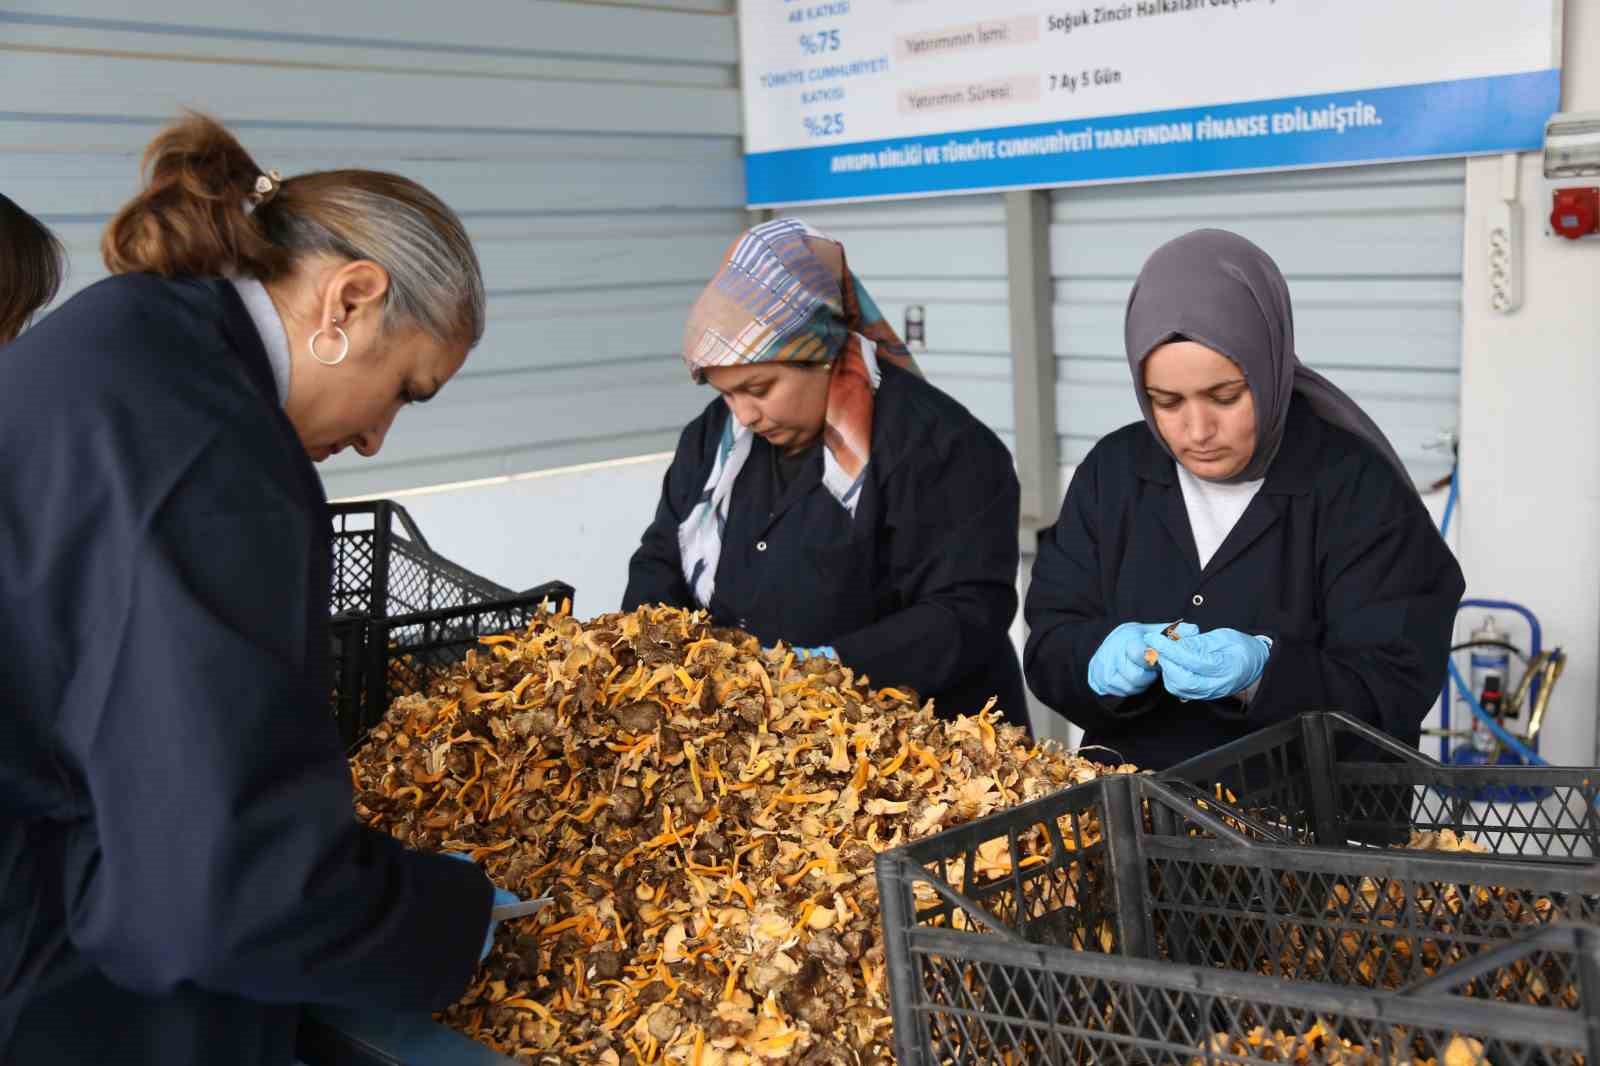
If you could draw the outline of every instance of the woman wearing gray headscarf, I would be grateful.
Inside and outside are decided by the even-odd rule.
[[[1108,746],[1144,768],[1159,769],[1306,710],[1341,710],[1412,744],[1443,680],[1455,608],[1465,587],[1460,568],[1436,531],[1396,453],[1372,420],[1344,393],[1300,362],[1295,352],[1290,295],[1282,273],[1262,250],[1234,233],[1201,229],[1162,246],[1147,261],[1129,298],[1125,322],[1126,352],[1144,419],[1103,438],[1077,468],[1057,523],[1042,534],[1025,612],[1030,631],[1024,662],[1028,683],[1039,698],[1086,730],[1085,743]]]

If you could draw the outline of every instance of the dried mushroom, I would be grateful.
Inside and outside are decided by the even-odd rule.
[[[1490,1060],[1481,1041],[1459,1035],[1449,1036],[1439,1050],[1432,1048],[1427,1040],[1413,1035],[1398,1027],[1392,1029],[1387,1040],[1379,1047],[1368,1047],[1343,1038],[1319,1020],[1303,1033],[1287,1033],[1281,1030],[1268,1031],[1260,1025],[1244,1033],[1214,1033],[1205,1046],[1209,1056],[1241,1057],[1253,1061],[1278,1062],[1308,1066],[1313,1063],[1331,1066],[1488,1066]],[[1210,1058],[1198,1056],[1190,1060],[1191,1066],[1204,1066]]]
[[[1490,854],[1490,848],[1451,829],[1445,828],[1434,831],[1413,830],[1408,841],[1404,846],[1408,849],[1444,852],[1463,852],[1481,854]]]
[[[430,691],[399,698],[352,761],[359,818],[418,849],[467,851],[499,885],[528,898],[549,891],[557,905],[502,925],[492,953],[464,998],[441,1014],[444,1022],[518,1061],[544,1063],[857,1066],[890,1063],[890,1020],[873,862],[877,852],[1112,771],[998,724],[992,712],[944,721],[908,691],[877,689],[835,662],[764,650],[746,633],[712,628],[705,615],[663,607],[580,622],[564,615],[541,619],[524,632],[491,637]],[[985,875],[1009,872],[1009,853],[984,855]]]
[[[1173,641],[1178,641],[1180,637],[1178,631],[1181,622],[1174,622],[1161,631],[1162,635]],[[1144,660],[1149,667],[1155,667],[1159,661],[1159,653],[1151,647],[1144,652]]]

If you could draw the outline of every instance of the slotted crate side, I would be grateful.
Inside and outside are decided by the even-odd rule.
[[[1004,1062],[1000,1049],[1010,1047],[1023,1054],[1042,1054],[1047,1045],[994,1039],[986,1027],[1037,1026],[1043,1010],[1045,1029],[1082,1024],[1082,1017],[1058,1018],[1051,1003],[1022,998],[1009,1001],[1010,1012],[973,1019],[956,1009],[947,1012],[949,989],[941,990],[936,973],[925,970],[917,951],[923,934],[949,934],[974,947],[1000,941],[1005,947],[1000,961],[1022,957],[1146,956],[1150,953],[1149,917],[1144,913],[1130,795],[1104,780],[1062,791],[879,856],[876,863],[899,1063]],[[967,1056],[949,1056],[952,1032],[964,1033]],[[1009,980],[1009,970],[990,974],[997,983]],[[1025,1058],[1012,1061],[1081,1061]],[[938,1048],[933,1058],[913,1057]],[[940,1026],[954,1029],[935,1037]]]
[[[482,636],[523,630],[540,617],[550,615],[576,596],[572,585],[556,580],[514,596],[455,609],[374,621],[372,635],[392,649],[384,675],[384,707],[396,696],[409,692],[422,692],[463,658]]]
[[[1146,778],[1133,787],[1145,816],[1135,823],[1150,930],[1159,957],[1300,980],[1397,990],[1433,976],[1486,950],[1556,922],[1600,923],[1600,867],[1542,861],[1484,863],[1477,854],[1434,854],[1405,850],[1331,849],[1263,844],[1258,833],[1217,809],[1197,810],[1192,794]],[[1574,1007],[1569,995],[1577,984],[1571,961],[1541,959],[1538,966],[1523,964],[1467,991],[1471,994],[1540,1006]]]
[[[1138,901],[1119,899],[1115,891],[1114,856],[1104,833],[1108,812],[1104,788],[1091,787],[1065,790],[931,837],[902,851],[928,877],[914,881],[910,920],[919,927],[957,928],[977,919],[972,907],[981,908],[982,920],[1029,942],[1078,948],[1093,942],[1110,951],[1121,943],[1120,903],[1136,906]],[[890,877],[900,878],[898,863],[887,867]],[[880,856],[880,878],[886,868]]]
[[[1396,855],[1366,871],[1341,866],[1342,854],[1267,846],[1194,848],[1192,841],[1150,841],[1148,851],[1151,933],[1159,958],[1292,980],[1394,991],[1437,976],[1449,968],[1556,923],[1600,921],[1600,878],[1585,870],[1441,860],[1418,868],[1395,865]],[[1576,959],[1540,956],[1497,971],[1464,990],[1465,995],[1569,1010],[1578,1007]]]
[[[1508,1064],[1575,1064],[1595,1059],[1592,1031],[1583,1015],[1502,1004],[1466,1003],[1442,989],[1402,998],[1354,989],[1308,985],[1171,964],[1054,949],[1026,951],[997,938],[930,929],[914,932],[904,962],[918,996],[895,1015],[896,1062],[901,1066],[941,1066],[946,1063],[1049,1064],[1060,1066],[1241,1063],[1366,1064],[1477,1066]],[[1551,930],[1577,950],[1588,931]]]
[[[1406,826],[1418,831],[1454,830],[1491,849],[1491,856],[1537,860],[1592,862],[1600,853],[1600,770],[1569,767],[1462,767],[1340,763],[1333,768],[1333,806],[1338,812],[1342,833],[1357,839]],[[1507,793],[1531,797],[1528,802],[1486,802],[1480,797]]]
[[[1493,858],[1587,860],[1600,854],[1600,768],[1507,766],[1457,767],[1444,765],[1360,722],[1337,713],[1319,712],[1270,727],[1161,772],[1160,780],[1185,782],[1274,829],[1287,842],[1342,846],[1384,846],[1405,842],[1412,831],[1452,830],[1491,848]],[[1515,803],[1481,802],[1485,796],[1530,796],[1539,802]]]
[[[330,700],[346,749],[353,749],[386,711],[395,694],[424,690],[435,676],[460,659],[481,635],[524,628],[547,607],[573,600],[574,589],[564,582],[553,582],[516,594],[435,554],[406,510],[391,500],[378,500],[332,505],[331,669],[334,687]]]
[[[928,878],[914,889],[914,918],[918,926],[960,928],[974,903],[993,921],[1026,942],[1164,958],[1300,979],[1398,987],[1529,931],[1561,920],[1600,924],[1600,867],[1539,863],[1482,863],[1478,856],[1278,847],[1248,822],[1196,807],[1193,794],[1147,778],[1111,778],[999,814],[911,848]],[[1499,990],[1524,1002],[1544,1004],[1552,990],[1571,986],[1564,973],[1526,974]]]
[[[332,525],[332,583],[330,609],[335,616],[347,613],[374,615],[383,613],[385,601],[383,592],[387,582],[388,552],[392,539],[392,511],[395,506],[391,501],[380,500],[357,503],[332,504],[329,508]],[[421,536],[407,517],[405,522],[419,541]]]
[[[512,591],[458,566],[434,552],[404,507],[387,500],[331,505],[333,528],[333,582],[330,608],[334,614],[360,613],[375,617],[434,611],[512,596]]]
[[[330,608],[332,614],[372,613],[373,574],[376,536],[372,531],[356,530],[340,532],[335,518],[336,532],[332,542],[333,556]]]
[[[1184,781],[1271,827],[1285,842],[1335,844],[1346,843],[1333,794],[1333,768],[1346,759],[1365,754],[1368,762],[1379,753],[1412,767],[1421,754],[1404,748],[1380,732],[1360,726],[1345,737],[1336,738],[1329,720],[1341,716],[1312,713],[1270,726],[1181,763],[1157,775],[1165,782]],[[1397,842],[1398,826],[1387,826],[1387,835],[1377,842],[1384,845]],[[1395,809],[1403,809],[1404,803],[1394,802]]]
[[[340,649],[335,656],[336,664],[342,661],[345,673],[334,675],[344,681],[335,702],[335,715],[347,750],[359,746],[372,726],[382,719],[394,697],[411,692],[424,692],[477,645],[482,636],[521,630],[575,600],[575,588],[564,582],[549,582],[516,596],[443,610],[383,619],[349,619],[334,621],[336,644],[342,632],[348,647],[356,649],[354,660]]]
[[[1078,976],[1097,958],[1124,994],[1141,983],[1116,967],[1148,960],[1185,973],[1198,988],[1224,977],[1292,986],[1309,1018],[1332,991],[1359,991],[1375,996],[1392,1022],[1424,1021],[1414,1012],[1418,982],[1445,982],[1455,1011],[1445,1031],[1491,1038],[1504,1011],[1534,1011],[1557,1022],[1579,1016],[1596,1020],[1593,928],[1560,935],[1550,923],[1600,916],[1600,873],[1547,863],[1487,865],[1445,855],[1268,845],[1246,823],[1195,807],[1193,795],[1148,778],[1109,778],[1083,785],[878,857],[878,873],[896,1031],[910,1062],[981,1061],[1007,1047],[1017,1054],[1064,1054],[1060,1041],[1091,1051],[1090,1057],[1017,1061],[1114,1061],[1113,1048],[1137,1053],[1136,1061],[1164,1061],[1171,1044],[1160,1036],[1103,1021],[1104,1037],[1086,1036],[1088,1021],[1054,994],[1030,998],[1010,964],[1037,964]],[[954,996],[973,982],[1007,996],[1001,1002],[961,1003]],[[1061,848],[1047,828],[1064,820],[1078,828],[1079,849]],[[1496,1061],[1539,1061],[1540,1047],[1500,1047]],[[1552,1047],[1581,1049],[1581,1026]],[[978,1053],[976,1059],[949,1058],[955,1042]],[[1482,969],[1449,986],[1449,975],[1466,973],[1476,964]],[[927,950],[933,936],[944,937],[940,954]],[[1229,1001],[1240,1010],[1256,1000]]]
[[[392,545],[385,615],[392,616],[441,610],[510,597],[512,591],[468,571],[426,549],[422,549],[397,536]]]

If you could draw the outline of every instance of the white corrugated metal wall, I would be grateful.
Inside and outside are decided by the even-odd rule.
[[[60,232],[72,255],[69,292],[102,276],[96,242],[109,215],[136,188],[137,155],[154,132],[186,105],[207,110],[231,125],[261,164],[289,174],[341,165],[393,170],[422,181],[463,215],[478,245],[490,291],[488,335],[455,382],[421,415],[408,413],[377,460],[340,457],[322,467],[330,495],[342,496],[502,474],[665,449],[705,397],[687,383],[676,360],[684,311],[744,222],[733,0],[677,0],[628,6],[523,0],[480,0],[468,6],[301,0],[251,6],[191,0],[143,0],[133,8],[103,0],[0,0],[0,188]]]
[[[1423,448],[1458,422],[1465,173],[1462,160],[1443,161],[1058,190],[1053,196],[1051,242],[1058,377],[1058,434],[1062,466],[1073,467],[1102,435],[1140,417],[1129,382],[1122,331],[1124,305],[1141,263],[1160,243],[1201,226],[1229,228],[1260,244],[1279,263],[1292,287],[1298,354],[1360,402],[1389,436],[1421,488],[1450,472],[1449,452]]]

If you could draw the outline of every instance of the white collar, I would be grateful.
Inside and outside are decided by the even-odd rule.
[[[1178,460],[1174,459],[1173,465],[1177,474],[1185,489],[1192,490],[1202,496],[1213,499],[1240,498],[1250,498],[1257,494],[1264,485],[1265,478],[1242,482],[1231,482],[1215,481],[1203,478],[1193,473]]]
[[[276,308],[263,284],[254,278],[244,277],[229,277],[259,334],[268,357],[281,405],[286,405],[289,393],[291,356],[286,332]]]

